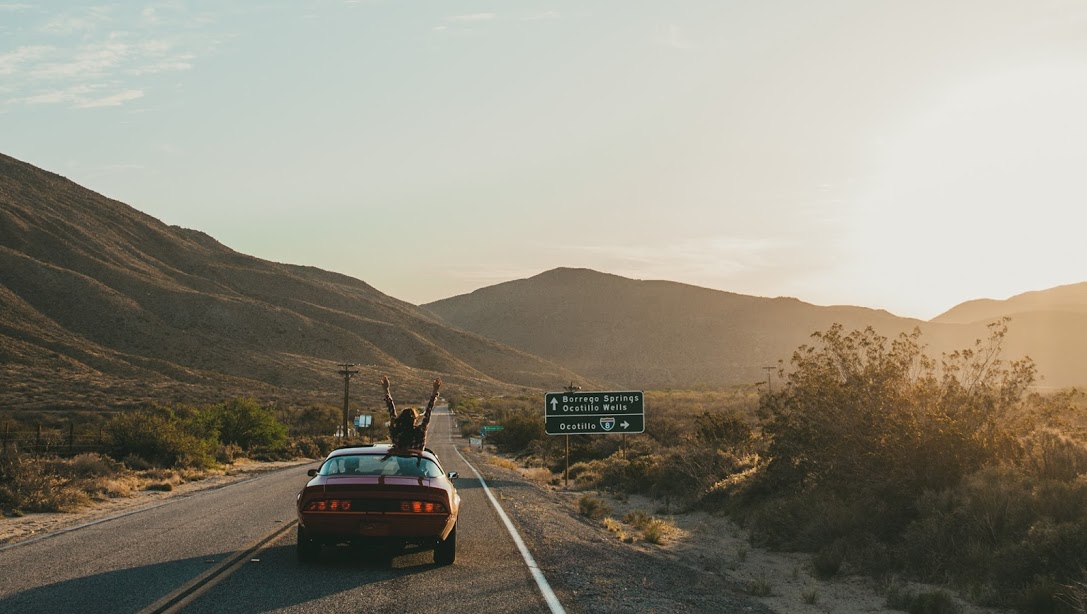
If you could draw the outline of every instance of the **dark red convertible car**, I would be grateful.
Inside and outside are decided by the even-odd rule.
[[[299,493],[297,500],[298,526],[297,553],[300,561],[310,562],[319,558],[323,545],[373,543],[389,547],[413,544],[434,550],[434,562],[440,565],[453,564],[456,553],[456,529],[460,504],[460,498],[452,482],[457,476],[456,472],[446,473],[432,451],[403,451],[392,448],[389,443],[333,450],[319,468],[308,471],[312,478]]]

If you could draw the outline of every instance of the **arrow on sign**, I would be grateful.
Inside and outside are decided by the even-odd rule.
[[[621,425],[625,431],[631,425],[626,421],[624,419],[624,422],[620,423],[620,427]]]
[[[553,412],[557,411],[557,408],[558,402],[556,398],[552,398],[552,410]]]

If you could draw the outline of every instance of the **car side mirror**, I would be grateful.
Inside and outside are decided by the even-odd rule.
[[[454,480],[458,478],[459,474],[454,471],[450,471],[447,475],[449,479]]]
[[[318,471],[317,469],[310,469],[307,471],[307,475],[311,477],[316,476]]]

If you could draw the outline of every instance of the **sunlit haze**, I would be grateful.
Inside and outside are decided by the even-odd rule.
[[[201,230],[242,253],[346,273],[402,300],[421,304],[560,266],[583,267],[640,279],[666,279],[745,294],[794,297],[818,304],[856,304],[927,319],[969,298],[994,298],[1087,280],[1081,239],[1087,223],[1087,4],[1078,1],[752,2],[532,2],[313,0],[305,2],[0,3],[0,152],[55,172],[171,224]]]

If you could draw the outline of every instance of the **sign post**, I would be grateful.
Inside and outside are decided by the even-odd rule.
[[[550,435],[566,435],[566,459],[565,484],[568,488],[569,472],[569,436],[573,434],[621,434],[625,437],[626,433],[643,433],[645,428],[644,391],[620,391],[584,392],[572,385],[563,392],[550,392],[545,394],[545,432]]]

